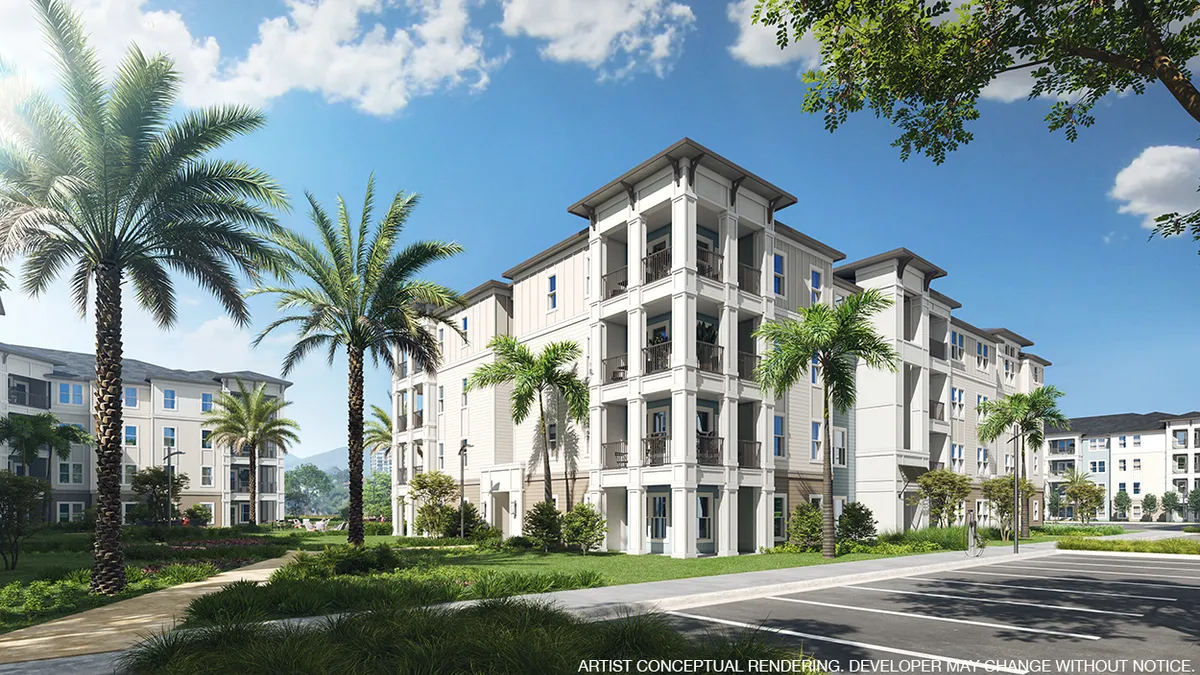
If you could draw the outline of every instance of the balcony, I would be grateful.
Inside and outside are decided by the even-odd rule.
[[[402,432],[407,431],[408,427],[408,415],[406,411],[400,414],[397,419],[397,431]]]
[[[1185,436],[1181,441],[1179,437],[1174,437],[1172,440],[1172,449],[1187,449],[1187,440]]]
[[[929,349],[931,357],[946,361],[946,344],[943,342],[935,341],[931,339],[929,343]]]
[[[759,358],[756,354],[745,352],[738,352],[737,357],[737,368],[739,378],[747,380],[754,380],[754,372],[758,365]]]
[[[738,465],[742,468],[761,468],[761,443],[757,441],[738,440]]]
[[[697,440],[697,463],[701,465],[710,466],[720,466],[722,463],[722,447],[723,439],[711,436],[700,436]]]
[[[408,483],[408,472],[406,467],[397,467],[397,484],[403,485]]]
[[[250,490],[250,483],[247,481],[236,481],[231,483],[230,492],[236,494],[249,494]]]
[[[643,352],[645,363],[643,371],[645,375],[652,375],[658,373],[667,371],[670,367],[671,345],[671,341],[667,341],[643,348]]]
[[[611,298],[619,296],[625,293],[628,287],[628,267],[621,268],[602,276],[602,293],[604,298]]]
[[[623,469],[628,467],[628,449],[626,441],[615,441],[602,444],[604,461],[603,468],[608,469]]]
[[[398,375],[400,378],[404,378],[408,377],[409,373],[409,365],[407,361],[402,361],[398,367]]]
[[[707,249],[701,248],[697,250],[697,271],[699,276],[713,280],[718,282],[722,281],[723,260],[723,256]]]
[[[643,465],[651,467],[662,466],[667,463],[668,453],[669,435],[662,435],[649,438],[643,440],[644,456],[644,460]]]
[[[669,275],[671,266],[671,249],[670,247],[651,253],[643,258],[644,283],[648,284],[665,278]]]
[[[700,369],[704,371],[721,374],[722,368],[722,364],[723,348],[713,344],[702,342],[697,342],[697,355]]]
[[[945,403],[941,401],[937,401],[931,400],[929,403],[930,407],[929,410],[931,419],[942,421],[946,421],[946,416]]]
[[[18,405],[45,410],[50,410],[50,401],[48,395],[35,392],[31,392],[18,387],[10,387],[8,399],[10,405]]]
[[[1061,447],[1056,447],[1052,446],[1049,451],[1049,455],[1075,455],[1076,453],[1075,446],[1071,446]]]
[[[628,354],[625,353],[602,360],[602,381],[606,384],[625,381],[628,376]]]
[[[416,464],[418,465],[414,465],[413,475],[424,473],[424,466],[420,464]]]
[[[277,492],[277,482],[272,482],[260,481],[258,490],[259,494],[269,493],[273,493]]]
[[[418,410],[413,412],[413,428],[418,429],[423,427],[423,410]]]
[[[1173,459],[1172,466],[1172,474],[1184,474],[1188,473],[1187,459],[1186,455],[1174,457]]]
[[[761,295],[761,285],[760,283],[761,275],[760,269],[739,263],[738,272],[738,283],[740,290],[755,295]]]

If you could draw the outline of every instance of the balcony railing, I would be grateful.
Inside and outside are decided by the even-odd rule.
[[[1172,463],[1172,474],[1184,474],[1188,473],[1188,468],[1185,462],[1182,466],[1177,463]]]
[[[403,485],[408,483],[408,472],[407,467],[397,467],[397,483]]]
[[[946,421],[945,406],[944,402],[930,400],[930,417],[935,420]]]
[[[932,357],[942,360],[946,360],[946,343],[938,341],[930,340],[929,346],[929,350]]]
[[[248,494],[250,491],[250,486],[249,482],[235,482],[231,484],[231,493],[240,494]]]
[[[1051,446],[1049,450],[1049,454],[1054,455],[1072,455],[1076,454],[1076,447],[1072,445],[1073,446],[1061,447],[1057,447]]]
[[[711,250],[701,248],[697,250],[697,271],[699,276],[719,282],[723,280],[723,256]]]
[[[619,355],[607,358],[602,361],[602,372],[603,380],[604,384],[625,381],[628,376],[628,354],[621,354]]]
[[[761,443],[757,441],[738,440],[738,466],[744,468],[761,468]]]
[[[931,460],[929,463],[929,470],[932,471],[937,470],[941,470],[945,468],[945,463],[941,462],[933,461]]]
[[[757,268],[742,264],[738,265],[738,285],[741,290],[754,295],[761,295],[761,286],[760,282],[761,276],[761,271]]]
[[[737,359],[738,357],[737,366],[739,379],[754,380],[754,372],[758,365],[759,358],[756,354],[745,352],[738,352]]]
[[[402,432],[406,431],[408,428],[408,416],[407,412],[402,412],[400,416],[397,419],[397,431]]]
[[[46,410],[50,409],[49,395],[24,390],[16,387],[9,388],[9,404],[13,405],[17,405]]]
[[[249,458],[250,454],[249,449],[245,448],[241,448],[239,449],[231,449],[231,457],[239,459],[244,459]]]
[[[420,464],[416,464],[418,465],[414,465],[413,475],[424,473],[424,466]]]
[[[643,466],[662,466],[667,464],[669,435],[662,435],[649,438],[643,440],[644,456]]]
[[[260,481],[258,490],[259,494],[268,493],[275,493],[277,490],[277,482],[270,482]]]
[[[404,378],[408,377],[409,371],[409,365],[407,361],[402,361],[399,365],[398,370],[398,374],[400,378]]]
[[[708,343],[697,341],[697,356],[700,369],[709,372],[718,373],[722,372],[722,366],[723,348],[719,346]]]
[[[643,370],[645,375],[650,375],[668,370],[670,366],[671,346],[671,342],[667,341],[658,344],[647,346],[643,350],[645,365]]]
[[[723,439],[718,437],[706,436],[701,436],[697,438],[697,463],[701,465],[710,466],[720,466],[722,463],[722,447]]]
[[[610,469],[623,469],[628,467],[628,449],[626,441],[615,441],[602,444],[604,461],[603,468]]]
[[[671,249],[670,247],[651,253],[643,258],[644,282],[648,284],[667,277],[670,271],[671,265]]]
[[[423,428],[423,410],[418,410],[413,412],[413,429]]]
[[[609,298],[616,297],[625,293],[628,287],[628,267],[623,267],[607,274],[602,277],[602,292],[604,298]]]

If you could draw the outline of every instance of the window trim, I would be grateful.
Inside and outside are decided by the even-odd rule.
[[[200,487],[215,487],[215,470],[213,466],[201,466]],[[204,470],[208,469],[208,482],[205,482]]]
[[[713,524],[714,519],[713,510],[713,497],[712,493],[700,492],[697,495],[697,542],[711,543],[715,540]],[[707,521],[708,527],[708,536],[706,537],[701,535],[701,521]],[[701,503],[708,503],[708,516],[702,516]]]
[[[163,409],[168,410],[177,411],[178,409],[177,391],[174,389],[167,389],[163,388]],[[169,398],[170,406],[167,405]],[[168,392],[170,395],[168,398]]]
[[[131,485],[133,476],[138,472],[137,463],[132,463],[122,462],[121,485]],[[131,467],[133,470],[129,471]]]
[[[557,286],[557,274],[552,274],[547,277],[547,291],[546,295],[547,299],[547,313],[558,311],[557,298],[558,291]]]
[[[123,443],[124,447],[138,447],[139,441],[139,430],[137,425],[124,424]],[[129,443],[130,437],[129,433],[131,429],[133,432],[132,439],[133,443]]]
[[[787,458],[786,443],[786,423],[785,416],[779,415],[774,415],[772,431],[773,431],[773,444],[772,449],[773,457],[780,458]]]
[[[177,427],[171,426],[162,426],[163,436],[163,449],[173,449],[177,447],[178,439],[178,432]],[[167,431],[171,430],[170,441],[168,444],[168,438]]]
[[[205,429],[201,431],[201,449],[212,449],[213,445],[211,439],[210,441],[212,432],[213,431]]]
[[[136,386],[125,386],[122,398],[122,406],[126,409],[138,409],[140,401],[140,397]],[[133,391],[133,403],[129,404],[129,393]]]
[[[787,259],[786,254],[779,251],[774,251],[772,261],[773,287],[773,295],[787,299],[786,277]]]
[[[825,280],[823,268],[810,264],[810,273],[806,281],[810,296],[810,306],[822,303],[824,299],[823,286]],[[813,283],[813,278],[814,272],[818,278],[820,285],[814,288]]]
[[[844,427],[832,426],[832,435],[834,448],[834,452],[831,456],[831,466],[837,468],[846,468],[848,465],[848,429]],[[844,447],[839,447],[837,443],[837,439],[839,431],[843,436]]]
[[[823,448],[824,435],[823,422],[812,420],[810,430],[812,437],[810,440],[810,463],[819,463],[823,462],[823,456],[824,446]]]
[[[772,506],[773,510],[773,533],[775,532],[774,525],[778,519],[780,526],[778,529],[779,534],[774,534],[775,541],[784,541],[787,537],[787,523],[789,515],[788,506],[788,494],[774,494]],[[774,508],[776,503],[782,503],[782,509],[777,512]],[[779,516],[775,515],[778,512]]]
[[[55,509],[56,518],[55,523],[72,522],[76,522],[76,515],[81,521],[85,508],[83,502],[75,501],[56,501],[56,511]],[[66,521],[62,520],[62,506],[68,506],[68,517]],[[72,506],[79,506],[78,512],[76,513]]]
[[[461,399],[461,407],[465,408],[468,407],[468,395],[467,386],[468,378],[462,378],[463,389]]]

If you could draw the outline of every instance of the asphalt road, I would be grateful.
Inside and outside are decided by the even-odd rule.
[[[1200,673],[1200,561],[1062,554],[1033,560],[1006,562],[943,574],[917,576],[704,607],[671,614],[672,621],[690,631],[721,631],[760,626],[779,631],[779,638],[815,657],[826,670],[849,672],[1103,672]]]

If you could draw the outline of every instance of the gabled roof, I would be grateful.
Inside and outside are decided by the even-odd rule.
[[[845,264],[835,269],[834,273],[854,281],[856,272],[860,269],[891,260],[897,260],[903,267],[912,266],[926,274],[927,281],[946,276],[947,272],[943,269],[906,248],[901,247],[866,258]]]
[[[220,372],[208,370],[192,371],[168,368],[138,360],[125,358],[122,362],[122,380],[129,382],[149,382],[153,380],[164,380],[211,385],[222,379],[232,379],[238,377],[247,380],[290,386],[291,382],[275,377],[251,371]],[[95,378],[95,357],[90,354],[0,343],[0,351],[6,352],[53,364],[53,372],[48,375],[58,378],[89,381]]]
[[[991,328],[985,330],[995,335],[1004,337],[1015,342],[1022,347],[1032,346],[1034,343],[1030,340],[1006,328]]]
[[[1069,419],[1070,429],[1066,430],[1047,426],[1046,435],[1075,435],[1083,437],[1116,434],[1124,432],[1153,431],[1165,428],[1165,421],[1177,417],[1176,415],[1160,412],[1150,413],[1126,413],[1074,418]]]
[[[697,143],[689,138],[685,137],[610,182],[569,207],[567,212],[590,220],[589,210],[595,209],[614,197],[626,192],[623,184],[635,185],[683,158],[694,160],[699,157],[698,164],[732,181],[742,179],[741,185],[769,200],[774,200],[776,212],[797,203],[797,198],[722,156]]]

